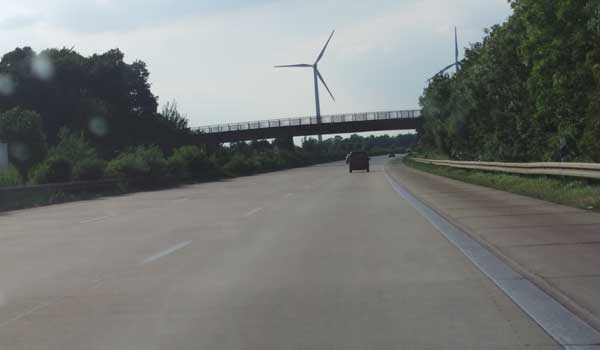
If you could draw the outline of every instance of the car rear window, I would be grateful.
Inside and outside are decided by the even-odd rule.
[[[364,152],[354,152],[353,154],[352,152],[352,157],[355,158],[361,159],[362,158],[366,158],[367,156],[368,155]]]

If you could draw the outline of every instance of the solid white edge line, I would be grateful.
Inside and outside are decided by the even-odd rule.
[[[191,244],[191,241],[185,241],[187,242],[182,242],[177,244],[158,253],[147,258],[141,262],[142,265],[145,264],[152,262],[172,253],[178,250],[183,248],[188,245]]]
[[[596,349],[600,342],[600,333],[534,284],[515,271],[507,264],[461,229],[451,223],[424,203],[390,176],[384,166],[384,174],[394,190],[427,220],[482,272],[558,343],[566,349]]]

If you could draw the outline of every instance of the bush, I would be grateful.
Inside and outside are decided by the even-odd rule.
[[[231,176],[246,175],[251,174],[254,170],[253,166],[254,162],[251,162],[249,158],[241,154],[236,154],[223,166],[223,170],[227,176]]]
[[[262,171],[269,171],[279,169],[281,168],[277,160],[277,155],[272,152],[267,152],[258,154],[254,157],[258,167]]]
[[[214,177],[217,175],[216,167],[203,150],[197,146],[187,145],[189,146],[183,146],[175,150],[172,155],[168,160],[169,170],[174,177],[178,179],[189,180],[202,180]]]
[[[75,167],[73,176],[75,179],[85,181],[98,180],[104,177],[105,169],[106,165],[105,162],[99,159],[86,159],[79,162]]]
[[[5,169],[0,171],[0,187],[17,186],[21,185],[23,182],[21,177],[18,171],[15,167],[11,166],[9,166],[9,167]]]
[[[26,179],[33,166],[44,158],[47,150],[46,138],[43,131],[42,120],[39,114],[35,112],[16,107],[0,113],[0,140],[9,144],[9,160],[17,169],[22,179]]]
[[[105,163],[99,158],[95,148],[81,135],[71,134],[66,128],[62,128],[59,133],[60,142],[48,151],[48,158],[56,157],[61,158],[68,159],[71,163],[73,167],[73,174],[72,178],[75,180],[96,180],[102,178],[104,174]]]
[[[283,150],[285,151],[279,151],[277,155],[278,166],[282,169],[287,168],[297,167],[302,165],[306,165],[311,163],[311,156],[303,152],[299,152],[289,151]]]
[[[160,148],[156,146],[144,147],[146,146],[139,146],[123,152],[116,158],[110,161],[107,166],[106,172],[109,176],[119,178],[126,186],[134,188],[146,188],[163,186],[170,183],[174,180],[169,176],[167,162]]]
[[[35,184],[58,183],[63,182],[67,182],[71,180],[73,167],[71,162],[67,159],[62,157],[55,156],[48,158],[34,168],[30,177],[32,182]]]

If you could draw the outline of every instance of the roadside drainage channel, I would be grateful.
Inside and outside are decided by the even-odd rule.
[[[384,169],[386,178],[396,192],[412,206],[455,246],[481,271],[489,278],[527,314],[557,342],[567,350],[600,350],[600,333],[586,322],[577,316],[509,266],[489,250],[474,239],[461,229],[451,223],[435,211],[426,205],[388,174],[388,169]]]

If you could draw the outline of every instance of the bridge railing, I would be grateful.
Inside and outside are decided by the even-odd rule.
[[[244,122],[197,127],[193,129],[205,133],[216,133],[268,128],[286,127],[306,125],[319,124],[317,117],[301,117],[299,118],[288,118],[268,120]],[[399,119],[407,119],[418,118],[422,115],[420,110],[405,110],[401,111],[388,111],[331,115],[321,116],[321,123],[337,123],[380,120]]]

